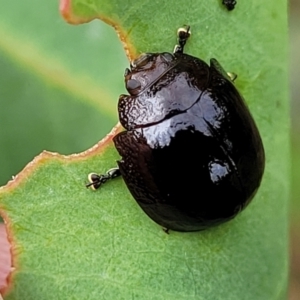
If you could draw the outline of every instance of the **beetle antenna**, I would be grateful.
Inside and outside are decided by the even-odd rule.
[[[177,33],[178,41],[178,45],[175,45],[174,51],[172,52],[177,53],[183,53],[184,47],[187,41],[191,34],[190,27],[189,25],[184,25],[184,26],[178,29]]]

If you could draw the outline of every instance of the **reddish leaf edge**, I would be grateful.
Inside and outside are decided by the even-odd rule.
[[[138,54],[135,48],[129,39],[129,35],[122,27],[118,22],[118,21],[103,15],[96,14],[90,17],[84,17],[76,15],[73,11],[72,6],[72,0],[60,0],[59,10],[64,20],[70,24],[77,25],[90,22],[95,19],[99,19],[106,23],[114,28],[119,38],[122,43],[124,49],[127,56],[130,61],[137,57]]]
[[[8,241],[6,229],[4,224],[2,222],[0,225],[0,246],[1,244],[0,253],[0,290],[1,292],[3,288],[7,286],[7,278],[10,272],[12,271],[10,265],[11,267],[11,260],[10,245]],[[2,299],[1,294],[0,295],[0,299]]]
[[[7,193],[15,189],[25,181],[36,169],[41,167],[50,160],[58,160],[68,164],[69,163],[81,161],[94,156],[98,156],[105,151],[106,148],[110,146],[113,142],[112,140],[115,135],[122,130],[120,123],[118,123],[105,137],[92,147],[82,152],[69,155],[64,155],[54,152],[44,151],[38,155],[30,162],[26,165],[22,171],[15,176],[4,186],[0,187],[0,215],[4,221],[6,229],[8,246],[10,249],[10,262],[5,263],[4,265],[0,265],[0,268],[5,267],[9,264],[9,272],[6,278],[6,282],[0,286],[0,300],[1,300],[1,295],[8,293],[13,287],[13,280],[14,274],[18,269],[18,261],[19,249],[13,245],[18,245],[15,242],[12,227],[12,223],[1,204],[1,194]],[[5,240],[1,245],[0,256],[2,253],[1,249],[7,246]]]

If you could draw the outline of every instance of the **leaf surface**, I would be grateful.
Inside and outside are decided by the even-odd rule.
[[[168,235],[144,214],[132,198],[121,178],[108,183],[97,193],[83,188],[89,171],[104,171],[114,166],[118,156],[110,140],[114,132],[104,141],[86,153],[67,157],[46,153],[38,157],[14,180],[0,192],[0,203],[1,215],[5,218],[13,244],[13,262],[16,269],[11,278],[11,288],[5,299],[208,299],[285,299],[287,279],[287,210],[288,188],[288,140],[287,49],[287,22],[285,1],[239,1],[235,11],[229,12],[217,1],[179,1],[173,2],[137,1],[61,1],[61,12],[70,23],[86,22],[94,18],[100,18],[114,25],[126,45],[129,57],[134,57],[140,52],[173,51],[176,29],[185,23],[192,26],[192,36],[186,48],[187,53],[207,60],[211,57],[217,58],[226,69],[238,73],[237,86],[244,96],[257,123],[263,138],[267,158],[266,169],[261,188],[248,208],[232,221],[204,232],[190,233],[172,232]]]
[[[0,0],[0,71],[0,143],[1,147],[0,156],[1,171],[0,176],[0,185],[5,184],[12,176],[16,174],[35,156],[44,150],[56,151],[65,154],[75,153],[85,150],[93,145],[108,133],[117,121],[117,115],[116,106],[119,94],[125,91],[122,76],[128,61],[113,28],[101,22],[97,21],[79,26],[71,26],[63,20],[58,10],[58,3],[51,1],[28,0],[24,1],[8,1]]]

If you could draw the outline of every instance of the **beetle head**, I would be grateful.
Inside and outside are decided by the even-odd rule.
[[[127,91],[132,95],[137,95],[139,94],[152,85],[174,66],[174,61],[176,58],[172,54],[165,52],[167,53],[146,53],[142,54],[137,58],[130,63],[130,69],[126,68],[124,76],[125,76],[125,82]]]

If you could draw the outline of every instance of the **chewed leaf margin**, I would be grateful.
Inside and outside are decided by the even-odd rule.
[[[4,186],[0,187],[0,215],[5,224],[7,233],[7,238],[11,246],[10,248],[11,256],[11,272],[8,276],[7,281],[7,286],[2,289],[0,293],[4,294],[10,291],[13,286],[12,281],[13,283],[14,272],[19,270],[18,257],[22,251],[17,244],[13,233],[12,224],[5,207],[1,201],[1,196],[11,193],[27,181],[26,180],[38,169],[41,168],[50,161],[54,160],[58,160],[67,164],[84,160],[91,157],[101,155],[108,147],[112,145],[112,139],[117,133],[121,131],[121,125],[118,123],[107,136],[89,149],[80,153],[68,155],[64,155],[54,152],[44,151],[27,164],[21,172],[15,176]]]
[[[115,30],[119,38],[122,43],[127,56],[131,60],[138,55],[135,48],[130,40],[128,35],[125,30],[122,29],[122,27],[117,20],[114,20],[106,16],[95,13],[91,13],[85,17],[83,15],[79,16],[79,15],[73,12],[72,4],[72,0],[60,0],[60,4],[59,8],[61,14],[66,21],[71,24],[77,25],[89,22],[95,19],[99,19],[112,26]]]

